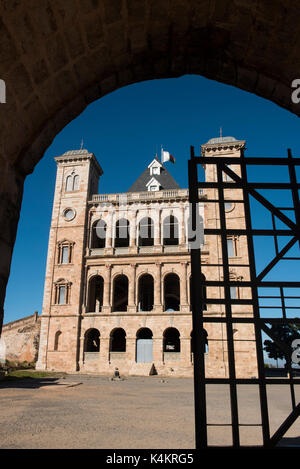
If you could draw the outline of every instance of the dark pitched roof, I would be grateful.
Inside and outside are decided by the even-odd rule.
[[[148,191],[146,184],[152,179],[150,178],[155,178],[160,184],[162,190],[169,189],[180,189],[180,187],[171,175],[162,164],[160,175],[150,175],[150,168],[147,168],[138,178],[129,189],[128,192],[139,192]]]

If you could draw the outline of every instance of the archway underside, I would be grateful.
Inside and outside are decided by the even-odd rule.
[[[6,286],[21,205],[24,179],[34,168],[56,135],[91,102],[123,86],[145,80],[176,77],[186,74],[198,74],[254,93],[272,101],[298,115],[300,106],[291,102],[291,83],[300,68],[299,10],[296,2],[281,0],[270,4],[261,0],[256,2],[224,0],[160,0],[40,0],[2,0],[1,5],[0,36],[0,78],[6,82],[6,104],[0,104],[0,226],[0,330]]]

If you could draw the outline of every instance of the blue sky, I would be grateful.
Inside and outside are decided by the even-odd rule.
[[[210,138],[219,136],[219,127],[223,127],[223,135],[247,140],[247,156],[286,156],[286,149],[290,146],[295,157],[300,155],[299,118],[270,102],[249,93],[197,76],[185,76],[177,79],[155,80],[131,85],[108,95],[92,104],[76,119],[63,129],[57,136],[32,174],[26,179],[23,203],[5,303],[5,323],[33,313],[37,309],[41,314],[49,229],[56,172],[56,165],[53,158],[70,149],[79,149],[83,137],[85,148],[95,153],[104,171],[99,187],[99,193],[125,192],[150,162],[161,145],[176,157],[176,165],[168,164],[168,168],[181,187],[187,187],[187,163],[190,145],[194,145],[198,155],[200,146]],[[260,248],[263,255],[257,259],[262,266],[272,253],[272,247],[264,244]],[[285,181],[285,174],[274,169],[269,175],[279,181]],[[265,219],[264,209],[258,208],[257,213],[257,225],[262,226]],[[277,203],[286,203],[288,197],[280,192],[272,196]],[[285,268],[286,274],[294,280],[296,271],[294,266]],[[262,178],[267,174],[257,169],[253,177]],[[297,245],[293,252],[299,250]]]

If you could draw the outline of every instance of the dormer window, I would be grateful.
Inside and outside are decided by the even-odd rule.
[[[160,183],[153,177],[146,185],[148,191],[159,191],[161,187]]]
[[[148,167],[150,170],[150,175],[160,175],[161,173],[162,164],[155,158],[150,164]]]

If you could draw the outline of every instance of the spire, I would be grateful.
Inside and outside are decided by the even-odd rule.
[[[81,141],[81,146],[80,148],[82,151],[84,143],[83,137]]]

